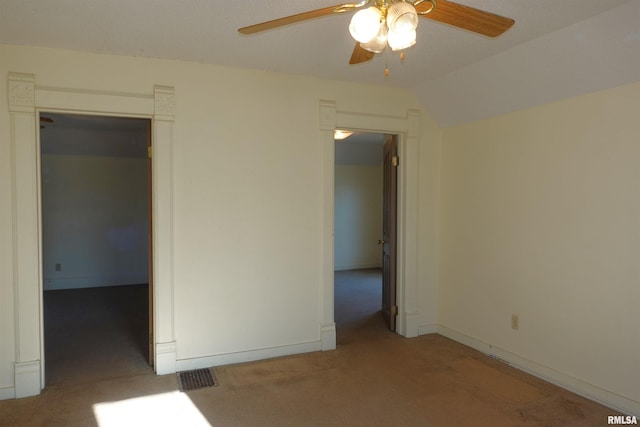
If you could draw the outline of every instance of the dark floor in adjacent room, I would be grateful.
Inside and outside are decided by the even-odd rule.
[[[95,358],[95,367],[78,359],[59,369],[40,396],[0,402],[0,425],[25,426],[239,426],[538,426],[604,426],[614,411],[531,376],[439,335],[429,335],[407,339],[389,332],[380,313],[380,270],[335,272],[335,303],[338,347],[335,351],[319,352],[214,368],[219,386],[183,393],[179,392],[176,375],[155,376],[148,367],[143,366],[143,345],[126,331],[120,339],[110,335],[90,339],[96,347],[88,353],[109,353],[108,349],[99,347],[100,343],[121,341],[130,345],[125,361],[116,361],[108,356]],[[139,322],[142,315],[134,310],[123,310],[134,317],[118,321],[123,325]],[[95,333],[113,334],[112,328],[96,327]],[[65,345],[74,346],[73,337],[69,336]],[[112,363],[121,367],[112,371],[106,366]],[[65,334],[63,327],[58,333]]]
[[[45,363],[46,385],[78,384],[84,382],[121,376],[149,374],[153,372],[147,361],[148,355],[148,285],[134,285],[48,291],[44,291]]]

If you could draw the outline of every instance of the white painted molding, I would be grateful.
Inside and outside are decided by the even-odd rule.
[[[40,394],[41,388],[40,381],[41,377],[40,360],[36,360],[34,361],[15,363],[15,397],[18,398],[33,396]]]
[[[321,100],[319,110],[319,120],[320,130],[334,132],[336,125],[336,103],[333,101],[327,101]]]
[[[325,325],[331,325],[334,321],[334,197],[335,186],[334,181],[335,146],[334,133],[336,126],[336,103],[332,101],[319,101],[319,133],[318,140],[321,155],[322,173],[320,193],[322,197],[322,206],[320,232],[321,256],[319,260],[319,270],[322,276],[319,283],[320,289],[319,321],[320,325],[321,348],[327,350],[336,348],[335,324],[333,334],[325,332]]]
[[[39,206],[40,195],[38,166],[37,113],[41,110],[61,113],[94,114],[146,118],[153,119],[152,143],[153,149],[152,183],[154,207],[153,216],[154,335],[160,355],[155,358],[159,373],[175,372],[176,357],[174,331],[173,259],[172,192],[173,185],[172,168],[173,129],[175,98],[173,87],[155,86],[153,94],[136,94],[36,86],[33,74],[8,73],[7,99],[10,113],[13,193],[12,202],[13,226],[14,301],[16,350],[14,394],[18,397],[39,393],[44,384],[44,349],[42,331],[42,278]]]
[[[175,114],[175,95],[173,87],[163,86],[155,86],[154,87],[154,120],[164,120],[173,121]]]
[[[420,115],[416,110],[409,110],[404,125],[405,133],[401,137],[398,153],[399,158],[398,175],[398,208],[397,223],[398,235],[397,250],[398,280],[401,284],[397,290],[396,300],[400,300],[399,311],[405,314],[399,323],[398,332],[406,337],[413,337],[418,336],[419,329],[418,284],[418,224],[419,196],[418,191],[419,179],[418,175],[419,169],[419,145]]]
[[[176,372],[177,349],[175,340],[171,342],[166,342],[160,343],[156,342],[155,349],[155,370],[158,375],[162,375],[174,373]]]
[[[409,138],[419,138],[420,130],[420,120],[421,114],[419,110],[412,109],[408,111],[407,115],[408,123],[407,134]]]
[[[321,345],[319,341],[302,343],[261,349],[222,354],[188,359],[179,359],[177,362],[177,370],[178,372],[196,369],[208,368],[208,367],[250,362],[254,361],[318,351],[320,350]]]
[[[154,227],[153,271],[154,293],[154,335],[156,343],[173,343],[173,348],[158,344],[157,349],[163,349],[163,353],[156,356],[155,370],[159,374],[175,372],[177,353],[175,349],[173,248],[173,151],[175,95],[173,88],[164,86],[154,86],[154,109],[152,153],[152,171],[162,171],[162,173],[153,173],[152,215]]]
[[[420,329],[419,325],[419,321],[420,315],[416,312],[406,313],[405,311],[404,316],[404,321],[405,329],[403,335],[408,338],[411,338],[419,336]]]
[[[332,350],[336,349],[336,331],[335,322],[330,322],[332,323],[321,324],[321,350],[324,351]]]
[[[383,133],[406,133],[408,129],[408,122],[407,117],[399,117],[344,111],[338,110],[336,114],[335,127],[340,128],[351,129],[363,131]]]
[[[518,369],[589,399],[626,414],[633,415],[640,417],[640,402],[625,397],[586,382],[567,374],[522,357],[509,351],[505,350],[441,325],[437,325],[437,333],[493,357],[497,358]],[[422,329],[431,329],[432,324]]]
[[[36,105],[41,110],[64,110],[72,112],[126,116],[151,116],[154,112],[154,98],[149,95],[83,90],[64,88],[43,87],[37,86],[36,91]]]
[[[40,394],[41,386],[41,371],[40,367],[41,351],[41,277],[38,208],[39,204],[38,173],[36,161],[38,156],[36,138],[35,76],[26,74],[8,73],[8,96],[11,146],[12,152],[12,187],[14,294],[15,331],[16,349],[14,368],[14,387],[17,398]]]
[[[8,97],[9,111],[14,112],[34,112],[35,98],[35,75],[18,73],[9,73],[8,78]]]
[[[399,314],[395,331],[402,336],[417,336],[419,332],[419,316],[417,304],[417,295],[418,175],[418,147],[420,139],[420,113],[416,110],[408,110],[405,117],[388,116],[361,112],[339,111],[334,101],[320,101],[320,135],[319,140],[322,146],[323,200],[322,243],[322,253],[321,268],[323,273],[322,286],[322,323],[333,322],[334,308],[333,295],[334,275],[334,182],[335,164],[333,131],[337,128],[341,128],[367,132],[394,134],[399,134],[399,153],[400,159],[398,183],[398,194],[397,285],[397,302]]]

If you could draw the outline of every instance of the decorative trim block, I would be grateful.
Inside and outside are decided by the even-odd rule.
[[[417,110],[409,110],[407,118],[408,118],[408,123],[407,136],[410,138],[415,138],[419,136],[420,130],[420,112]]]
[[[411,338],[419,336],[419,314],[415,312],[410,313],[404,313],[404,337]]]
[[[157,120],[173,121],[175,114],[175,95],[173,87],[161,86],[154,86],[154,118]]]
[[[14,112],[33,112],[35,108],[35,76],[30,74],[9,73],[8,78],[8,95],[9,111]]]
[[[34,361],[15,363],[14,365],[15,379],[15,397],[18,398],[33,396],[40,394],[41,388],[41,384],[40,380],[41,376],[40,360],[36,360]]]
[[[333,101],[329,101],[321,100],[320,103],[319,110],[320,130],[329,131],[335,130],[336,124],[336,103]]]
[[[155,362],[155,372],[159,375],[171,374],[177,372],[176,367],[177,352],[176,341],[171,341],[173,342],[156,343]]]
[[[335,322],[321,324],[321,351],[336,350],[336,333]]]

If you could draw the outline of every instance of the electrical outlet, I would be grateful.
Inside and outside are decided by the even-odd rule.
[[[514,314],[512,314],[511,319],[511,325],[512,329],[517,330],[519,330],[519,316]]]
[[[55,266],[55,271],[57,272],[61,272],[62,270],[62,264],[60,263],[56,263]]]

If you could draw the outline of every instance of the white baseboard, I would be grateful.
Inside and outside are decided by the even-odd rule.
[[[6,387],[4,388],[0,388],[0,400],[6,400],[15,399],[16,396],[14,387]]]
[[[41,380],[40,360],[33,360],[35,361],[23,362],[18,362],[14,364],[15,386],[15,397],[19,398],[39,395],[41,391]]]
[[[518,369],[582,396],[623,413],[640,417],[640,402],[627,398],[548,367],[522,357],[513,353],[441,325],[424,325],[420,327],[421,334],[437,333],[488,355],[499,359]]]
[[[71,289],[88,288],[110,286],[123,286],[127,285],[148,283],[148,271],[134,273],[123,273],[105,274],[94,276],[71,276],[49,277],[44,278],[43,290],[54,290]]]
[[[373,262],[373,263],[351,264],[339,265],[335,265],[334,267],[334,271],[354,270],[365,269],[381,268],[381,266],[379,262]]]
[[[312,352],[321,350],[321,340],[311,342],[289,345],[253,350],[237,352],[208,356],[186,359],[181,359],[176,362],[178,372],[196,369],[208,368],[208,367],[242,363],[284,356]]]

